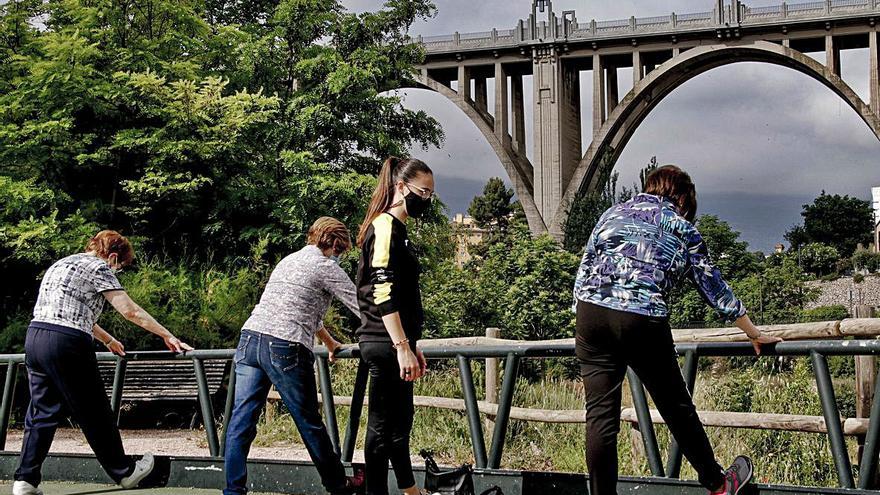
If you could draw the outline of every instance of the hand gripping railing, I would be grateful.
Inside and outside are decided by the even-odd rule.
[[[500,466],[511,411],[520,359],[574,357],[575,346],[570,340],[562,342],[524,342],[466,346],[456,345],[430,345],[427,340],[422,350],[428,359],[457,359],[476,467],[496,468]],[[855,483],[827,362],[827,356],[880,355],[880,340],[843,340],[839,341],[795,341],[783,342],[765,349],[764,356],[803,356],[811,359],[831,450],[841,488],[855,488]],[[132,352],[121,358],[108,353],[97,353],[98,361],[117,361],[110,404],[118,415],[124,383],[126,362],[132,360],[164,360],[171,359],[192,360],[198,388],[198,398],[205,427],[210,454],[217,457],[222,455],[224,445],[220,442],[203,363],[207,360],[231,360],[235,350],[200,350],[179,354],[167,352]],[[361,362],[357,370],[349,419],[343,442],[340,446],[333,394],[326,348],[317,347],[315,353],[326,424],[334,447],[346,461],[352,461],[368,379],[367,367]],[[485,446],[479,407],[470,362],[478,358],[501,358],[505,360],[502,386],[489,451]],[[678,477],[682,460],[681,450],[675,442],[671,443],[665,468],[662,462],[645,391],[638,377],[630,371],[628,377],[651,471],[654,476]],[[692,394],[696,382],[697,359],[702,356],[727,357],[755,355],[750,343],[684,343],[676,345],[676,352],[685,358],[683,376]],[[859,471],[858,488],[870,488],[877,471],[880,437],[880,409],[880,379],[875,384],[874,398]],[[18,367],[24,360],[24,354],[0,355],[0,363],[7,363],[7,368],[0,411],[0,450],[4,449]],[[229,379],[224,418],[230,418],[236,376],[233,368]],[[347,346],[337,353],[337,358],[348,359],[360,358],[357,346]]]

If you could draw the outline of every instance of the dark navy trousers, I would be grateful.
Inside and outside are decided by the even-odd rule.
[[[31,326],[28,330],[25,345],[25,362],[28,374],[31,400],[26,413],[24,436],[19,466],[14,475],[15,480],[23,480],[37,487],[41,480],[41,467],[48,453],[59,423],[68,413],[79,426],[102,466],[115,483],[133,472],[134,462],[125,455],[120,434],[99,374],[91,336],[76,329],[61,327],[48,329]]]

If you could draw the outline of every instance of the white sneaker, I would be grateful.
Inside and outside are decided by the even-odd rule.
[[[136,488],[140,482],[150,474],[154,467],[154,459],[152,453],[148,452],[139,460],[135,463],[135,468],[131,475],[121,480],[119,484],[122,488],[127,489]]]
[[[43,495],[42,491],[36,487],[25,481],[15,481],[13,484],[12,491],[13,495]]]

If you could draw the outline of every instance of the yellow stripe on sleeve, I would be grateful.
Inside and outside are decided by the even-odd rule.
[[[387,302],[391,299],[391,291],[392,285],[389,281],[389,283],[382,283],[374,285],[374,302],[377,306]]]
[[[393,217],[390,214],[384,213],[378,216],[372,223],[374,230],[374,241],[371,265],[374,268],[387,268],[389,263],[393,221]]]

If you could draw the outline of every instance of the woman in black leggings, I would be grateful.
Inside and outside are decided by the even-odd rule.
[[[589,238],[574,288],[577,318],[576,351],[586,392],[586,415],[587,459],[591,495],[616,495],[617,475],[617,436],[619,432],[622,383],[628,366],[640,377],[685,456],[697,471],[701,483],[712,494],[737,494],[752,478],[752,465],[748,458],[740,455],[726,472],[718,464],[678,367],[668,316],[667,294],[682,278],[689,277],[708,304],[746,333],[758,354],[762,345],[775,343],[781,339],[764,335],[752,323],[743,305],[710,261],[706,245],[693,223],[697,207],[695,188],[688,174],[674,166],[663,166],[648,176],[644,193],[611,208],[603,214]]]
[[[388,495],[388,465],[390,461],[396,475],[398,488],[406,495],[418,495],[420,491],[415,482],[410,459],[409,442],[413,419],[413,382],[426,372],[425,358],[416,345],[420,337],[424,319],[419,284],[420,265],[407,236],[406,221],[408,217],[418,218],[430,207],[434,192],[433,174],[426,164],[416,159],[400,159],[392,157],[385,161],[357,240],[361,250],[357,277],[358,297],[363,321],[357,332],[361,357],[369,366],[370,376],[368,428],[365,449],[367,495]]]

